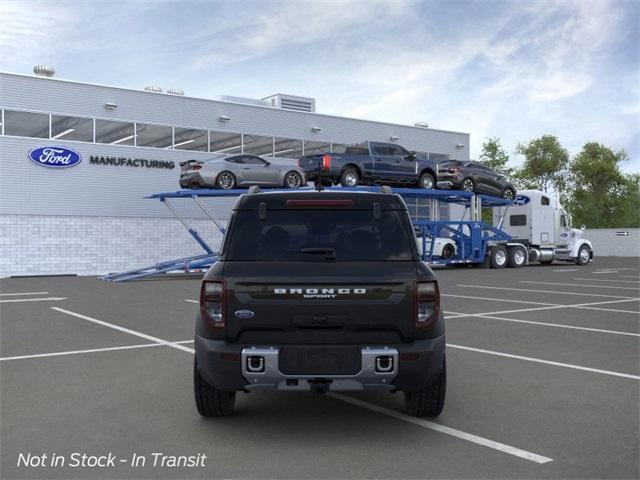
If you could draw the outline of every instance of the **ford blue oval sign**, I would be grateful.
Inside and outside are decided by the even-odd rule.
[[[529,203],[530,199],[528,196],[522,195],[517,195],[515,199],[513,200],[513,204],[517,206],[521,206],[526,204]]]
[[[250,319],[254,317],[254,312],[250,310],[238,310],[234,312],[235,316],[240,319]]]
[[[81,155],[75,151],[64,147],[40,147],[30,151],[28,155],[30,160],[39,165],[52,168],[67,168],[72,167],[78,164],[82,161]]]

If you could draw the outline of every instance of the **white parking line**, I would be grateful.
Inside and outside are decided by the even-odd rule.
[[[574,286],[584,288],[600,288],[624,290],[632,290],[636,291],[640,290],[640,286],[638,287],[624,287],[620,286],[600,285],[581,284],[571,283],[544,282],[538,281],[522,281],[522,280],[518,283],[533,284],[549,285],[568,286]]]
[[[391,410],[384,412],[388,409],[364,402],[360,405],[360,401],[337,394],[329,394],[333,397],[339,400],[361,406],[370,410],[379,409],[375,410],[405,421],[411,420],[416,424],[453,436],[478,444],[538,463],[546,463],[553,460],[547,457],[542,456],[500,443],[441,425],[414,418]],[[158,345],[164,345],[193,354],[195,350],[181,345],[176,342],[171,342],[133,330],[57,307],[49,307],[53,310],[79,318],[123,332],[153,341]]]
[[[457,284],[458,287],[473,288],[488,289],[512,291],[526,292],[531,293],[544,293],[566,295],[596,297],[627,299],[635,300],[638,298],[633,297],[614,295],[609,295],[590,293],[568,292],[552,290],[524,289],[520,288],[502,287],[486,286],[466,284]]]
[[[191,303],[199,304],[199,301],[190,299],[186,299],[183,301]]]
[[[100,348],[80,350],[57,352],[38,354],[5,357],[1,357],[0,361],[7,361],[40,358],[50,357],[71,355],[101,352],[116,351],[123,350],[165,346],[160,343],[148,343],[146,344],[142,344],[125,346]],[[181,341],[172,342],[172,343],[179,344],[192,343],[194,340],[185,340]]]
[[[471,315],[490,315],[510,313],[531,312],[566,308],[587,309],[621,313],[638,315],[640,312],[628,310],[613,309],[596,307],[595,305],[600,305],[636,301],[640,300],[640,298],[630,298],[630,299],[603,301],[577,304],[563,305],[557,305],[551,304],[548,306],[527,308],[521,309],[505,310],[477,313]],[[451,317],[446,318],[456,318],[458,315]]]
[[[18,299],[6,299],[0,300],[0,303],[18,303],[26,302],[49,301],[58,301],[65,300],[68,298],[66,297],[47,297],[45,298],[40,298]]]
[[[627,336],[640,337],[640,333],[627,332],[593,328],[576,326],[564,324],[559,324],[526,320],[499,317],[486,314],[464,314],[457,312],[447,312],[454,315],[451,317],[447,316],[446,318],[456,318],[469,317],[490,319],[495,320],[508,322],[528,324],[577,330],[599,333],[612,334]]]
[[[516,359],[555,366],[578,370],[618,377],[636,380],[640,380],[640,376],[623,373],[580,366],[578,365],[557,362],[536,358],[510,354],[506,353],[458,345],[452,344],[447,344],[447,347],[457,349],[498,356],[503,357]]]
[[[578,271],[581,269],[554,269],[553,272],[571,272]]]
[[[327,396],[362,408],[422,427],[486,447],[514,456],[540,464],[544,464],[553,461],[553,459],[482,437],[436,423],[407,415],[400,412],[337,393],[328,393]]]
[[[619,280],[605,279],[599,278],[595,279],[589,278],[574,277],[571,279],[576,280],[591,281],[602,282],[623,283],[631,283],[640,284],[640,281],[623,280]]]
[[[130,329],[124,327],[100,320],[67,310],[57,307],[49,307],[53,310],[78,318],[126,333],[143,338],[147,340],[171,347],[173,348],[191,353],[195,353],[193,349],[188,347],[153,336],[145,334],[141,332]]]
[[[17,296],[36,295],[47,295],[50,293],[48,292],[21,292],[17,293],[0,293],[0,296]]]
[[[537,305],[552,306],[561,306],[558,304],[548,303],[519,300],[503,299],[498,298],[482,297],[462,295],[452,294],[447,294],[441,293],[441,296],[450,297],[470,299],[481,300],[486,300],[490,301],[503,302],[516,303]]]
[[[637,275],[633,276],[623,275],[619,275],[620,278],[633,278],[637,279],[638,277]]]

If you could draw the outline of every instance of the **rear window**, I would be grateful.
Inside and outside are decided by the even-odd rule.
[[[383,210],[380,220],[373,219],[373,210],[322,210],[293,209],[289,210],[268,210],[266,220],[260,221],[256,210],[240,210],[236,212],[228,236],[225,260],[238,261],[407,261],[414,259],[410,241],[414,241],[405,227],[408,220],[406,211],[397,210]]]
[[[369,152],[367,148],[363,147],[347,147],[345,151],[345,155],[365,156],[369,156]]]

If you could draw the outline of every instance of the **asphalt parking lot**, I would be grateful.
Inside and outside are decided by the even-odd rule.
[[[221,419],[203,419],[196,413],[192,392],[192,330],[200,279],[194,276],[114,284],[87,277],[14,278],[0,281],[1,478],[488,478],[639,478],[640,294],[639,259],[599,258],[586,267],[564,264],[500,270],[465,268],[437,269],[447,320],[448,393],[443,415],[431,422],[404,416],[402,394],[370,394],[328,395],[263,393],[239,394],[235,416]],[[71,467],[68,460],[72,452],[117,456],[114,467]],[[180,456],[207,455],[203,466],[152,466],[153,453]],[[43,466],[18,466],[20,454],[36,456],[48,454]],[[56,454],[67,459],[65,466],[49,466]],[[134,466],[133,454],[146,458],[145,466]]]

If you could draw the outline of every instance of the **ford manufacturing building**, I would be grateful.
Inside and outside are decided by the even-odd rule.
[[[156,87],[135,90],[55,79],[50,77],[0,73],[1,136],[0,141],[0,276],[66,274],[98,274],[125,270],[169,259],[201,254],[202,250],[183,227],[159,201],[143,198],[154,193],[179,189],[179,161],[208,159],[217,153],[250,153],[264,156],[297,159],[303,155],[324,152],[343,152],[346,145],[367,140],[398,143],[408,149],[427,153],[435,159],[453,158],[469,160],[469,134],[346,118],[315,113],[315,101],[308,98],[279,94],[260,100],[226,97],[215,100],[188,97],[173,89],[163,93]],[[218,246],[221,239],[214,226],[200,211],[176,201],[175,206],[210,244]],[[47,168],[31,160],[29,154],[35,150],[41,156],[54,155],[57,147],[77,152],[77,164],[67,168]],[[208,199],[207,204],[222,220],[228,218],[233,199]],[[45,67],[36,72],[52,75]]]

